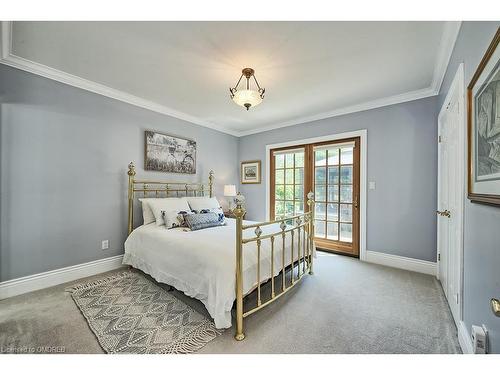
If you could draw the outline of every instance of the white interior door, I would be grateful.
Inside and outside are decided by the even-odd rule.
[[[461,320],[461,281],[462,233],[463,187],[463,145],[461,137],[462,113],[459,90],[455,90],[440,116],[439,127],[438,202],[438,250],[439,278],[454,318],[457,323]]]

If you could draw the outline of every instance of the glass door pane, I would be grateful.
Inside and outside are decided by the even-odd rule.
[[[295,149],[288,151],[281,151],[273,152],[274,164],[274,192],[274,217],[270,218],[273,220],[278,220],[288,216],[293,216],[304,212],[304,169],[305,149]]]
[[[353,158],[354,144],[350,145],[337,145],[333,144],[327,147],[323,146],[314,150],[314,186],[316,206],[315,213],[316,224],[315,233],[316,237],[333,241],[345,242],[351,244],[353,240],[352,236],[353,218],[352,208],[353,202]]]

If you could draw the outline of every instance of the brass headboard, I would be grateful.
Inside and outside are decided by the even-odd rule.
[[[128,166],[128,234],[132,233],[134,216],[133,214],[134,198],[136,197],[136,193],[139,193],[137,198],[145,198],[149,197],[154,198],[170,197],[193,196],[204,196],[208,193],[209,197],[213,197],[214,176],[214,172],[210,170],[207,184],[201,183],[194,183],[190,182],[186,183],[180,182],[155,181],[143,180],[136,180],[135,177],[136,173],[134,164],[131,161]]]

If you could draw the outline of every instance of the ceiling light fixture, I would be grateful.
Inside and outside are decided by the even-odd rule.
[[[230,88],[230,96],[233,101],[237,104],[246,108],[248,112],[250,107],[254,107],[261,103],[264,97],[265,89],[260,87],[254,75],[255,71],[251,68],[245,68],[242,70],[242,74],[234,88]],[[238,86],[244,76],[246,79],[246,88],[238,90]],[[250,89],[250,78],[253,78],[258,89],[259,90],[254,90]]]

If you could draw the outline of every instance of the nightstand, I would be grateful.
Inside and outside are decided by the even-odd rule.
[[[224,211],[224,216],[228,218],[236,218],[234,214],[231,210],[226,210],[228,211]],[[245,214],[243,217],[243,219],[245,219],[246,213]]]

